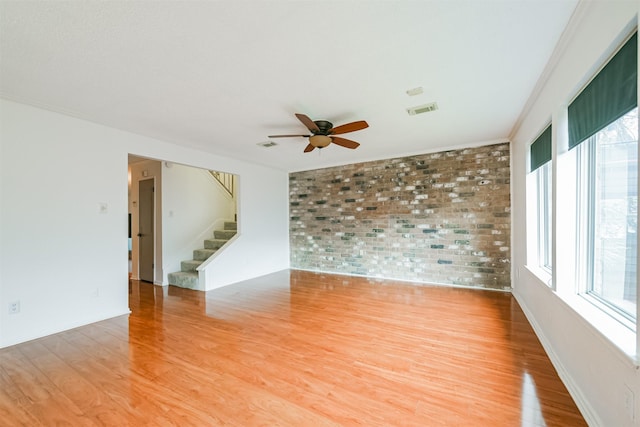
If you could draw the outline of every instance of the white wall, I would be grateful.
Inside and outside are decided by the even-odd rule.
[[[288,175],[265,169],[260,170],[256,167],[253,171],[254,175],[240,175],[237,184],[239,197],[238,202],[238,234],[232,244],[215,254],[199,268],[204,271],[205,290],[209,290],[247,279],[246,271],[255,271],[257,276],[273,272],[270,265],[289,265],[289,252]],[[271,205],[284,206],[286,210],[284,214],[263,208]],[[264,185],[261,191],[251,180],[261,181]],[[286,247],[285,260],[279,249],[281,245]]]
[[[162,171],[163,187],[162,191],[163,197],[162,209],[163,213],[163,241],[164,255],[163,264],[164,276],[163,283],[168,284],[167,277],[168,273],[180,271],[180,261],[192,259],[193,249],[204,248],[204,239],[212,239],[214,229],[222,229],[225,221],[234,221],[235,209],[235,200],[211,175],[207,170],[195,168],[164,161]]]
[[[0,348],[128,312],[127,221],[127,153],[216,170],[224,170],[239,175],[241,184],[240,219],[243,234],[238,250],[228,256],[227,266],[236,270],[224,274],[224,284],[288,268],[288,231],[287,174],[282,172],[144,137],[17,103],[0,100],[0,160],[1,172],[0,203],[2,210],[0,221]],[[11,301],[21,301],[21,313],[9,315],[7,306]],[[108,204],[107,213],[100,213],[100,203]]]
[[[637,366],[637,354],[629,354],[604,335],[526,267],[526,179],[529,144],[553,117],[556,130],[566,129],[566,106],[580,89],[588,81],[636,23],[640,1],[599,1],[595,2],[581,2],[554,55],[545,76],[532,96],[530,104],[513,136],[512,180],[514,294],[527,315],[562,378],[590,425],[609,426],[623,426],[640,425],[640,383]],[[625,403],[627,386],[635,395],[635,422],[630,418]],[[563,269],[563,247],[559,244],[555,264],[561,272],[559,278],[572,279]],[[554,205],[562,200],[555,199]]]

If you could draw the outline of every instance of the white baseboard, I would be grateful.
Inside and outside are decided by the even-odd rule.
[[[0,349],[30,341],[69,330],[102,321],[125,315],[131,315],[131,310],[127,308],[122,310],[116,310],[108,313],[104,313],[96,316],[90,317],[79,322],[71,322],[56,328],[41,330],[34,334],[27,334],[0,344]]]
[[[523,311],[528,321],[532,327],[562,381],[567,388],[571,396],[574,400],[578,408],[589,426],[604,426],[600,418],[597,413],[588,401],[577,384],[567,370],[540,326],[532,313],[524,302],[520,299],[516,293],[511,293],[514,297]]]

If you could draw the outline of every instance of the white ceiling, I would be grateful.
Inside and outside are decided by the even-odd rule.
[[[148,136],[289,171],[303,170],[506,140],[515,124],[575,7],[578,0],[516,0],[346,1],[0,1],[0,96]],[[351,150],[334,145],[304,155],[304,138],[277,139],[275,148],[260,147],[270,134],[306,133],[294,112],[333,122],[335,126],[356,120],[367,120],[370,128],[342,136],[361,142],[359,149]],[[436,101],[439,111],[409,117],[406,108]],[[411,97],[405,91],[422,86],[423,94]]]

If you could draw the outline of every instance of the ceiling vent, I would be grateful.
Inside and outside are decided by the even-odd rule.
[[[269,148],[278,145],[278,144],[272,141],[266,141],[268,142],[263,142],[256,144],[260,146],[261,146],[265,148]]]
[[[436,102],[432,102],[432,103],[422,105],[409,108],[407,108],[407,111],[409,115],[415,115],[434,111],[438,109],[438,106]]]

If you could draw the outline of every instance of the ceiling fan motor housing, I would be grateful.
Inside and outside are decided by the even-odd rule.
[[[319,130],[317,131],[311,131],[316,135],[328,135],[332,129],[333,128],[333,124],[331,122],[322,120],[314,121],[314,123],[318,126]]]

